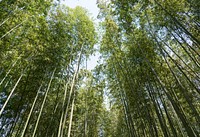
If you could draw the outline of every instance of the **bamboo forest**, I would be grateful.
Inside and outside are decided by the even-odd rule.
[[[73,8],[63,4],[62,0],[0,0],[0,137],[200,137],[200,0],[94,0],[98,9],[98,16],[94,19],[88,10],[80,5]],[[92,69],[88,69],[88,65],[96,54],[99,54],[97,65]]]

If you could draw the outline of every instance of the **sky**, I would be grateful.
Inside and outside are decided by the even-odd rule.
[[[96,3],[96,0],[65,0],[61,1],[61,3],[66,5],[72,8],[76,8],[74,7],[79,6],[83,7],[88,10],[88,11],[91,16],[95,21],[97,23],[98,23],[97,16],[99,12],[99,10]],[[98,59],[99,57],[99,53],[95,53],[97,54],[90,56],[90,57],[87,63],[87,69],[90,70],[94,69],[97,64]]]
[[[94,18],[96,18],[98,14],[99,10],[96,4],[96,0],[63,0],[62,3],[72,8],[75,8],[77,6],[81,6],[85,8],[90,12],[88,13],[91,13]]]

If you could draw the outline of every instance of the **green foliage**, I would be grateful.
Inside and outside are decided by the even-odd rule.
[[[156,137],[160,136],[173,137],[198,137],[200,133],[199,125],[200,121],[199,115],[200,111],[199,99],[200,89],[200,74],[199,21],[199,0],[145,0],[141,1],[133,0],[126,0],[96,1],[100,10],[99,17],[101,21],[99,28],[99,38],[95,30],[95,26],[86,9],[79,7],[72,9],[59,3],[59,1],[45,0],[36,1],[28,0],[12,0],[8,1],[2,0],[0,4],[0,99],[0,136],[7,136],[12,137],[16,136],[59,137],[69,136],[78,137]],[[100,63],[93,71],[85,70],[84,66],[89,56],[95,52],[94,45],[99,43]]]
[[[108,88],[112,97],[114,102],[118,105],[120,100],[124,110],[124,119],[127,129],[123,131],[124,136],[198,136],[199,132],[198,122],[199,120],[199,108],[196,104],[199,97],[199,53],[199,42],[197,33],[199,20],[194,21],[192,16],[199,16],[193,11],[198,3],[194,3],[190,1],[162,1],[158,0],[144,1],[124,1],[114,0],[102,11],[105,13],[106,8],[108,8],[107,13],[103,15],[105,20],[103,24],[104,34],[101,43],[100,51],[105,63],[101,65],[106,67],[104,71],[108,84]],[[118,113],[118,120],[122,120],[122,114]],[[117,127],[125,127],[122,123],[118,123]],[[109,132],[120,132],[119,128]],[[107,4],[98,3],[100,7]],[[117,107],[114,111],[119,110]],[[116,122],[114,125],[116,127]]]
[[[93,22],[88,15],[87,11],[81,7],[77,7],[73,9],[61,5],[57,5],[50,1],[42,1],[38,2],[30,1],[14,1],[10,3],[3,1],[1,3],[1,18],[0,49],[0,67],[1,73],[0,77],[1,83],[0,87],[1,91],[1,107],[8,99],[8,103],[3,111],[1,115],[1,131],[0,136],[21,136],[24,128],[26,128],[25,132],[25,136],[32,136],[35,124],[38,118],[39,111],[42,111],[41,117],[36,132],[36,136],[49,136],[57,133],[57,127],[59,127],[60,117],[62,108],[63,94],[65,90],[66,90],[64,85],[68,82],[72,84],[71,80],[75,72],[75,64],[79,63],[78,58],[79,54],[83,51],[81,55],[82,60],[93,53],[93,47],[96,42],[96,34]],[[39,94],[30,119],[28,122],[28,127],[24,127],[34,100],[38,91]],[[56,68],[55,74],[51,83],[48,85],[52,72]],[[14,89],[13,87],[18,79],[22,74],[22,78]],[[12,89],[14,91],[10,98],[8,98]],[[44,101],[44,109],[41,110],[42,103]],[[67,88],[67,92],[69,92],[71,85]],[[47,92],[48,90],[47,98],[43,98]],[[8,14],[7,8],[12,12]],[[40,92],[37,90],[41,86]],[[78,88],[78,84],[76,84],[76,88]],[[65,125],[69,125],[68,121]],[[68,98],[69,93],[66,94]]]

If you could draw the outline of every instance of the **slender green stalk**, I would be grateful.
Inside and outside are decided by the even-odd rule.
[[[30,118],[33,112],[33,110],[35,106],[35,104],[37,100],[40,90],[42,86],[43,85],[41,85],[38,90],[35,98],[30,111],[27,119],[23,130],[21,136],[22,137],[24,137],[26,130],[27,129]]]
[[[44,106],[44,105],[46,101],[47,97],[51,84],[52,80],[53,80],[54,74],[56,70],[56,68],[55,68],[51,76],[51,78],[49,82],[48,87],[43,100],[39,114],[36,122],[32,136],[32,137],[36,137],[35,136],[37,129],[40,119]]]
[[[11,71],[13,67],[14,67],[18,60],[16,60],[12,65],[9,70],[6,74],[5,77],[1,80],[0,85],[2,84],[7,77]]]
[[[77,67],[75,72],[73,76],[71,87],[68,99],[67,106],[65,111],[65,115],[63,123],[63,131],[64,129],[64,128],[66,120],[68,109],[70,102],[72,94],[74,91],[75,84],[76,80],[79,70],[81,58],[83,49],[83,45],[82,45],[80,54],[79,55]],[[71,130],[72,129],[70,129],[70,133],[68,130],[68,134],[70,134]],[[72,122],[71,120],[70,122]],[[68,127],[70,128],[72,127]]]
[[[1,116],[7,104],[11,97],[17,86],[24,74],[22,73],[21,75],[14,86],[6,100],[3,106],[0,111],[0,116]]]

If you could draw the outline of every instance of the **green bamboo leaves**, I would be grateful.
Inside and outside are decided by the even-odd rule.
[[[59,1],[45,0],[36,1],[28,0],[12,0],[8,1],[2,0],[0,4],[0,123],[0,136],[15,137],[21,136],[44,137],[133,137],[180,137],[198,137],[200,133],[199,125],[200,121],[200,109],[199,105],[200,91],[200,60],[199,31],[200,23],[198,10],[199,6],[198,0],[141,0],[125,0],[97,1],[100,11],[99,16],[101,20],[98,38],[94,22],[89,16],[88,11],[79,6],[73,9],[60,4]],[[99,43],[100,63],[93,71],[86,70],[88,57],[95,52],[94,46]]]
[[[199,130],[198,126],[199,116],[199,109],[198,105],[199,93],[199,62],[197,58],[199,58],[199,41],[195,31],[199,31],[198,24],[199,20],[193,20],[193,16],[198,16],[195,10],[195,6],[199,4],[187,1],[175,1],[177,0],[167,1],[154,0],[150,1],[127,1],[113,0],[107,7],[107,14],[104,14],[104,21],[103,25],[104,33],[101,43],[101,52],[104,58],[105,71],[104,72],[107,76],[110,93],[116,100],[113,107],[121,102],[121,109],[125,109],[119,114],[119,121],[123,115],[126,129],[118,132],[113,136],[119,136],[122,134],[129,133],[125,136],[199,136]],[[118,127],[123,127],[123,123],[118,123]],[[105,5],[102,0],[98,5]],[[190,20],[190,25],[186,22]]]
[[[85,9],[81,7],[77,7],[73,9],[70,8],[51,1],[42,1],[38,2],[30,1],[11,2],[9,8],[8,2],[2,1],[0,4],[3,8],[1,10],[0,41],[0,51],[1,55],[0,66],[0,94],[1,98],[0,103],[1,107],[0,114],[0,136],[53,136],[51,135],[60,136],[71,136],[70,130],[73,129],[73,110],[76,103],[77,88],[79,85],[78,76],[82,61],[94,52],[93,47],[96,42],[96,34],[93,22]],[[11,14],[8,14],[7,9],[11,10]],[[60,124],[60,128],[58,131],[57,128]],[[75,64],[77,64],[77,69],[75,69]],[[68,87],[63,86],[68,84]],[[66,106],[67,101],[68,101],[68,105]]]

